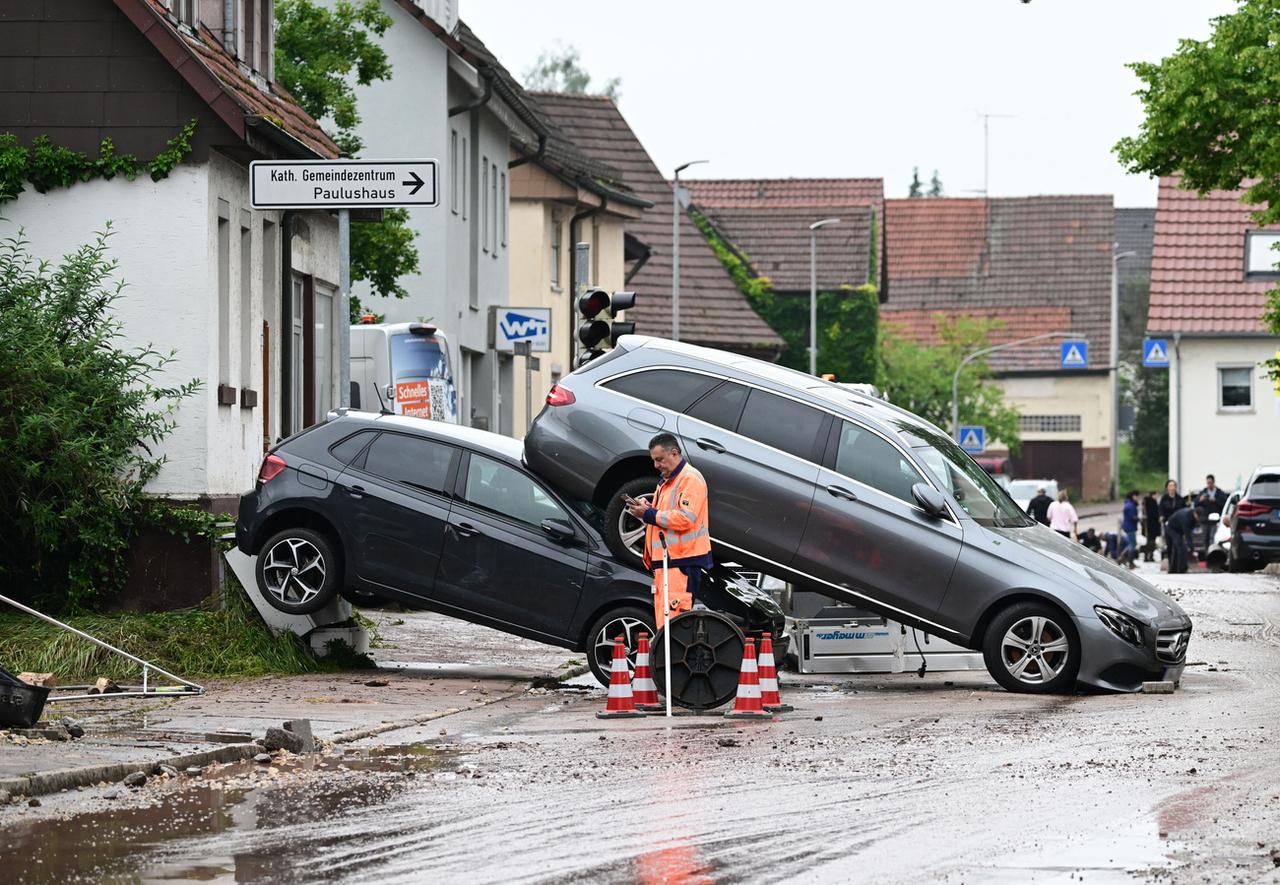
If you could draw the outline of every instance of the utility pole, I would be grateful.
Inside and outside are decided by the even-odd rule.
[[[709,160],[696,160],[687,162],[676,167],[674,172],[673,193],[673,212],[672,216],[673,234],[672,261],[672,340],[678,341],[680,337],[679,309],[680,291],[680,261],[679,256],[681,199],[679,177],[681,172],[692,165],[709,163]]]
[[[816,314],[817,291],[816,276],[816,234],[818,230],[826,226],[840,223],[840,218],[828,218],[813,223],[809,225],[811,244],[811,267],[810,312],[809,373],[816,376],[817,339],[816,332],[817,323]]]
[[[1015,115],[1007,114],[998,114],[976,111],[983,121],[984,148],[983,161],[983,167],[984,175],[982,193],[984,198],[990,197],[989,184],[989,121],[993,118],[1011,118]]]
[[[1111,327],[1109,343],[1109,372],[1111,405],[1110,450],[1110,499],[1115,500],[1119,494],[1118,443],[1119,411],[1118,360],[1119,325],[1119,297],[1118,264],[1123,259],[1137,255],[1134,251],[1114,252],[1111,283],[1110,318]]]

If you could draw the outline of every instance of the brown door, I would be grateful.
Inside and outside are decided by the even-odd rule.
[[[1057,481],[1059,488],[1068,490],[1074,500],[1082,496],[1083,461],[1081,441],[1063,442],[1053,441],[1027,442],[1023,441],[1019,456],[1012,459],[1015,478],[1052,479]]]

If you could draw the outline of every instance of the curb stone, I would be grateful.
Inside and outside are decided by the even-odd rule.
[[[251,758],[262,750],[261,745],[254,743],[229,745],[212,750],[176,756],[168,756],[149,761],[136,761],[63,769],[0,780],[0,791],[7,791],[12,794],[31,797],[50,794],[62,790],[95,785],[100,782],[116,783],[135,771],[152,771],[156,765],[166,764],[179,768],[237,761]]]

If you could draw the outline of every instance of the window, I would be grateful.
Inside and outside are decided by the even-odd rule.
[[[923,479],[917,470],[895,447],[869,430],[844,420],[840,425],[834,468],[837,472],[908,503],[914,503],[911,487]]]
[[[240,364],[239,385],[242,389],[253,389],[255,385],[252,376],[254,341],[252,277],[252,223],[250,213],[242,211],[240,238]]]
[[[468,197],[468,145],[467,136],[462,136],[461,159],[461,184],[460,191],[461,213],[462,218],[465,222],[468,216],[468,207],[467,203]]]
[[[456,130],[451,130],[450,143],[450,156],[451,210],[454,215],[459,214],[460,194],[460,183],[461,179],[459,163],[458,134]]]
[[[479,197],[480,197],[481,222],[480,227],[481,245],[483,251],[488,251],[489,233],[488,191],[489,187],[489,163],[487,157],[482,157],[482,179]]]
[[[507,231],[509,208],[507,190],[507,177],[505,172],[501,172],[501,179],[500,204],[501,211],[500,215],[502,223],[501,232],[501,243],[504,248],[507,244]]]
[[[242,50],[239,57],[251,68],[256,69],[255,56],[255,7],[259,0],[243,0],[241,28]]]
[[[1020,415],[1019,420],[1019,431],[1025,433],[1082,432],[1081,415]]]
[[[345,465],[352,464],[354,459],[362,452],[378,431],[366,430],[355,433],[338,443],[330,447],[329,452],[337,461]],[[353,465],[358,467],[362,466],[363,462],[361,461]]]
[[[550,272],[551,287],[558,291],[560,286],[561,246],[561,223],[559,217],[553,213],[551,217]]]
[[[1280,253],[1273,248],[1280,239],[1280,232],[1253,230],[1246,232],[1245,267],[1245,276],[1249,279],[1280,279],[1280,270],[1275,266],[1280,260]]]
[[[718,378],[684,371],[665,369],[656,369],[618,377],[605,382],[603,386],[616,392],[678,412],[683,411],[722,381]]]
[[[569,520],[568,514],[546,491],[524,473],[510,466],[472,452],[467,473],[465,497],[468,502],[478,507],[537,528],[548,518]]]
[[[290,353],[288,382],[290,394],[289,434],[295,433],[303,429],[309,422],[304,395],[305,387],[306,348],[304,307],[307,303],[306,295],[309,278],[294,273],[292,281],[291,326],[287,333],[290,337]]]
[[[230,267],[230,235],[229,204],[224,200],[218,199],[217,250],[218,320],[218,379],[221,384],[230,385],[230,350],[231,324]]]
[[[1252,366],[1218,367],[1219,393],[1219,408],[1223,410],[1251,410],[1253,406],[1252,397]]]
[[[334,386],[332,376],[333,332],[334,290],[330,287],[318,283],[314,284],[314,382],[315,386],[314,415],[318,419],[335,406],[331,393]]]
[[[491,252],[494,258],[497,259],[497,246],[499,219],[498,188],[498,171],[495,163],[491,169],[490,184],[490,199],[491,203],[490,214],[490,238]]]
[[[817,438],[825,413],[795,401],[758,390],[751,390],[737,432],[742,435],[768,446],[806,460],[813,460]]]
[[[365,470],[382,477],[424,491],[445,494],[449,470],[455,451],[451,446],[422,438],[395,433],[382,433],[369,448],[365,458]]]
[[[710,424],[732,431],[736,428],[750,389],[743,385],[732,382],[726,382],[706,395],[686,411],[688,415]]]

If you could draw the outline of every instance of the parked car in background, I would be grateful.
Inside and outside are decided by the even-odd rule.
[[[1058,485],[1056,480],[1050,479],[1018,479],[1010,482],[1006,490],[1022,512],[1026,512],[1029,502],[1036,496],[1039,489],[1044,488],[1047,496],[1055,500],[1058,493]]]
[[[429,323],[407,323],[385,324],[362,323],[351,327],[350,349],[351,408],[372,411],[384,410],[396,414],[458,424],[458,391],[454,379],[450,343],[446,333]]]
[[[1205,558],[1206,566],[1215,572],[1227,569],[1232,531],[1231,524],[1241,493],[1237,491],[1230,494],[1223,507],[1221,515],[1211,514],[1209,519],[1210,529],[1213,533]]]
[[[945,432],[901,408],[814,377],[735,354],[640,336],[623,336],[614,350],[574,371],[554,387],[525,439],[525,462],[550,484],[605,511],[605,535],[617,557],[636,556],[637,529],[623,520],[622,497],[651,495],[656,481],[647,445],[659,430],[676,434],[687,457],[708,479],[713,554],[794,585],[876,613],[969,648],[981,649],[992,676],[1010,691],[1069,692],[1078,683],[1136,692],[1144,680],[1180,678],[1192,622],[1170,598],[1134,574],[1032,521]]]
[[[562,496],[524,469],[519,441],[485,431],[404,417],[348,411],[282,442],[265,457],[255,490],[242,496],[236,530],[237,547],[255,557],[258,590],[275,609],[300,615],[320,610],[340,593],[358,602],[394,600],[587,654],[593,673],[607,685],[613,638],[622,634],[633,652],[639,630],[654,631],[650,575],[613,558],[592,521],[591,507]],[[769,594],[722,570],[715,572],[700,600],[736,621],[749,636],[770,633],[785,652],[783,613]]]
[[[1256,571],[1271,562],[1280,561],[1280,465],[1257,467],[1243,490],[1232,517],[1231,538],[1227,563],[1228,569],[1234,572]]]

